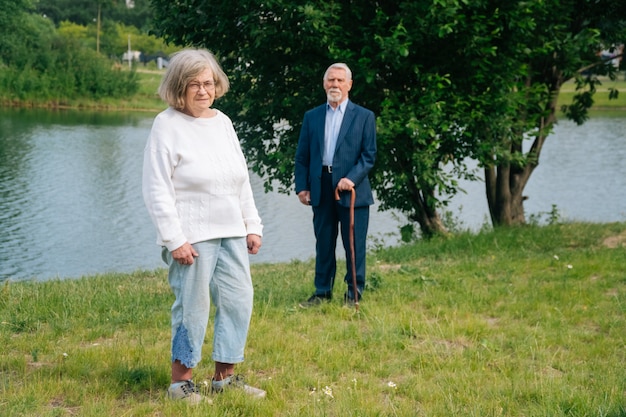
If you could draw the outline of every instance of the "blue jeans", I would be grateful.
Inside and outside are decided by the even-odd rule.
[[[192,265],[182,265],[174,261],[169,251],[164,248],[162,254],[163,259],[169,266],[169,284],[176,298],[171,309],[172,341],[172,362],[178,360],[188,368],[195,368],[201,359],[201,353],[208,323],[211,300],[215,305],[215,312],[212,359],[218,362],[233,364],[242,362],[252,312],[253,291],[245,236],[210,240],[196,243],[192,245],[199,255]]]

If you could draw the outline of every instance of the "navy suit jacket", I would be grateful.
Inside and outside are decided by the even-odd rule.
[[[374,112],[348,101],[343,120],[339,132],[332,165],[332,173],[333,189],[342,177],[350,179],[355,185],[356,197],[355,207],[371,205],[374,201],[368,175],[375,162],[376,154],[376,129]],[[326,108],[326,103],[305,113],[299,139],[295,160],[295,186],[296,194],[304,190],[311,191],[311,206],[319,205],[321,193],[322,159],[324,148],[324,139]],[[341,205],[350,207],[350,193],[342,192],[340,201]]]

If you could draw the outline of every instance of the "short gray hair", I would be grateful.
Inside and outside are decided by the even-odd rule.
[[[185,94],[188,83],[194,79],[206,69],[210,69],[213,75],[215,84],[215,99],[220,98],[228,91],[230,86],[228,78],[212,53],[204,49],[184,49],[173,54],[158,89],[159,96],[170,106],[179,110],[185,108]]]
[[[326,80],[329,71],[334,68],[337,69],[341,69],[345,70],[347,80],[352,80],[352,73],[349,67],[344,63],[337,62],[339,63],[334,63],[329,66],[324,74],[323,80]]]

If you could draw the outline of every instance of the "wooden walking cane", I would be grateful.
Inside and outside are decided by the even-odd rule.
[[[354,240],[355,240],[354,233],[354,210],[356,194],[354,187],[351,189],[350,210],[350,234],[349,239],[351,256],[352,274],[352,282],[354,298],[355,306],[357,312],[359,309],[359,304],[358,297],[359,297],[357,284],[356,277],[356,268]],[[335,200],[340,200],[339,191],[338,186],[335,190]]]

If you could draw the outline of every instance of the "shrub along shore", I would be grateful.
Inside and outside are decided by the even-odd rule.
[[[0,283],[0,416],[180,416],[569,416],[626,416],[624,365],[626,340],[626,223],[597,224],[567,223],[545,226],[530,226],[469,233],[389,248],[379,248],[368,255],[368,290],[358,312],[342,305],[341,296],[319,308],[304,310],[297,306],[312,291],[313,261],[252,265],[255,303],[245,362],[237,368],[251,383],[268,391],[266,400],[253,400],[234,392],[215,397],[214,404],[191,407],[165,399],[165,391],[169,383],[169,311],[172,301],[165,270],[91,276],[82,279]],[[212,373],[210,330],[204,349],[204,359],[194,374],[200,387]],[[336,294],[343,294],[343,283],[337,282]]]
[[[31,99],[21,100],[4,97],[0,90],[0,106],[7,107],[39,108],[60,109],[70,109],[83,110],[81,109],[112,111],[140,111],[157,112],[163,110],[166,106],[157,93],[158,86],[164,70],[150,70],[138,69],[136,72],[136,77],[138,84],[138,89],[134,94],[123,97],[106,97],[97,99],[85,97],[73,99],[39,99],[37,96]]]
[[[165,105],[156,92],[164,70],[138,68],[136,75],[139,84],[137,93],[125,98],[109,98],[91,99],[87,98],[38,101],[36,98],[31,100],[19,100],[3,97],[0,90],[0,106],[9,107],[32,107],[58,109],[91,109],[113,111],[142,111],[157,112],[164,109]],[[619,80],[613,81],[606,79],[597,88],[597,92],[594,96],[594,105],[591,110],[626,109],[626,81],[624,75],[620,75]],[[559,97],[559,104],[565,104],[570,103],[574,94],[575,85],[572,80],[563,85]],[[609,100],[608,95],[609,88],[617,88],[620,92],[618,98]]]

